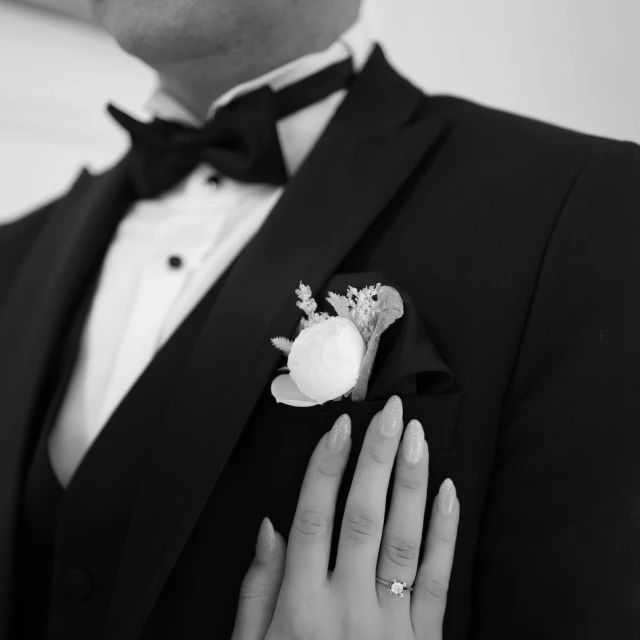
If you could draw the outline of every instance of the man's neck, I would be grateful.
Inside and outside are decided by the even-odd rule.
[[[305,55],[324,50],[339,38],[357,19],[357,14],[345,12],[333,25],[326,24],[323,29],[317,29],[311,34],[302,29],[298,30],[287,39],[286,46],[281,45],[278,49],[266,47],[260,51],[259,44],[255,48],[240,44],[235,52],[222,56],[203,57],[165,65],[158,69],[161,90],[175,98],[192,113],[202,120],[206,119],[209,110],[214,101],[235,86],[261,76]],[[271,55],[264,55],[268,48]]]

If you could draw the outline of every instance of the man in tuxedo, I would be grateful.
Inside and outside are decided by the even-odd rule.
[[[67,195],[0,230],[0,638],[84,639],[228,638],[233,627],[239,585],[251,561],[259,522],[266,515],[287,535],[306,464],[318,439],[342,412],[351,414],[356,451],[370,418],[393,392],[402,395],[406,419],[420,418],[430,447],[430,500],[443,478],[454,479],[463,509],[445,622],[445,637],[454,640],[633,638],[640,635],[640,250],[640,147],[560,129],[450,97],[426,95],[392,69],[358,17],[358,0],[95,0],[97,17],[122,47],[158,70],[161,86],[148,105],[155,121],[141,124],[114,108],[111,113],[132,135],[131,151],[101,176],[83,172]],[[299,320],[294,291],[300,280],[322,295],[383,282],[401,290],[406,315],[384,335],[367,400],[302,408],[276,404],[268,389],[281,361],[269,338],[292,335]]]

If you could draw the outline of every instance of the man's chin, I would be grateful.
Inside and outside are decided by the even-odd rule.
[[[133,30],[129,28],[123,31],[110,31],[111,35],[121,49],[150,66],[156,68],[193,57],[193,53],[187,49],[182,51],[166,32],[160,38],[154,32],[147,29],[141,30]]]
[[[178,2],[138,0],[100,0],[95,3],[97,18],[103,27],[124,51],[140,59],[151,66],[156,67],[181,61],[214,54],[215,43],[217,39],[211,31],[203,28],[202,21],[189,19],[189,1],[184,1],[181,12],[177,10]]]

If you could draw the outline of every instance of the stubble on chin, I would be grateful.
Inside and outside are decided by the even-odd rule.
[[[123,50],[153,67],[205,57],[222,58],[237,50],[243,41],[244,21],[239,9],[244,3],[238,0],[232,3],[228,0],[91,0],[96,20],[112,37]]]

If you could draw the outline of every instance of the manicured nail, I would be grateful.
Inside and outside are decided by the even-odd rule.
[[[456,497],[456,489],[451,479],[446,479],[442,484],[439,491],[439,504],[441,512],[448,517],[452,514]]]
[[[398,434],[402,427],[403,409],[401,399],[397,396],[392,396],[387,402],[382,412],[379,422],[380,432],[387,437],[393,437]]]
[[[256,558],[260,563],[267,564],[272,558],[275,547],[275,533],[274,528],[270,520],[265,517],[262,522],[259,530],[256,545]]]
[[[403,439],[403,454],[406,461],[411,464],[417,464],[421,459],[423,454],[425,441],[423,428],[419,421],[415,420],[411,420],[406,428]]]
[[[336,451],[339,451],[343,449],[350,437],[351,433],[351,422],[350,418],[347,414],[343,414],[337,419],[332,428],[329,435],[328,444],[329,448]]]

